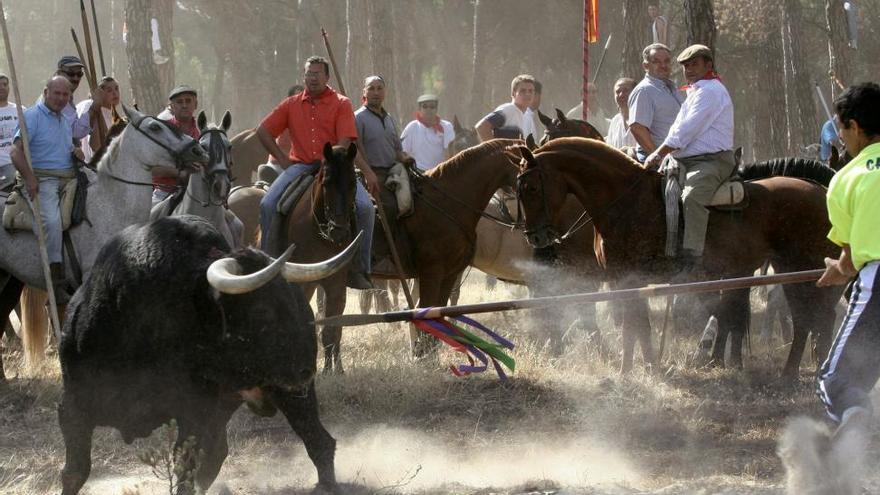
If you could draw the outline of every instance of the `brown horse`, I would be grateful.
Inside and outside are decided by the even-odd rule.
[[[526,149],[521,149],[524,159],[518,179],[518,192],[525,213],[528,240],[534,247],[546,246],[556,238],[557,217],[566,194],[573,193],[585,207],[603,240],[603,250],[610,279],[618,287],[631,287],[650,282],[665,281],[672,264],[664,255],[666,231],[664,202],[661,192],[662,175],[644,169],[621,152],[595,140],[576,138],[553,140],[532,154]],[[834,255],[838,249],[824,237],[829,230],[823,186],[834,173],[819,163],[798,160],[781,161],[785,171],[773,163],[743,168],[748,206],[739,213],[711,213],[702,270],[709,279],[748,276],[769,259],[778,273],[822,267],[824,257]],[[808,334],[814,333],[820,358],[828,351],[835,306],[840,290],[817,288],[810,284],[793,284],[784,288],[794,319],[795,335],[784,370],[785,377],[796,376]],[[722,365],[728,336],[732,338],[732,365],[742,367],[742,342],[748,319],[748,290],[725,291],[716,301],[721,326],[713,347],[713,361]],[[631,370],[635,341],[640,341],[646,363],[654,364],[655,359],[651,343],[647,304],[645,300],[627,305],[623,312],[623,371]],[[778,175],[797,176],[807,180]]]
[[[267,163],[268,159],[269,153],[259,140],[254,129],[250,129],[237,134],[230,140],[232,147],[232,161],[235,165],[231,171],[233,182],[233,186],[240,186],[249,185],[253,182],[258,166]]]
[[[539,143],[543,145],[551,140],[563,137],[581,137],[604,141],[604,139],[600,132],[593,126],[584,120],[567,118],[563,112],[557,108],[556,111],[557,119],[552,119],[539,111],[539,119],[545,127],[545,132]]]

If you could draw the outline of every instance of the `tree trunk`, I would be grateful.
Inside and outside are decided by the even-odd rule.
[[[846,14],[843,7],[843,0],[825,0],[825,6],[826,20],[829,37],[828,44],[830,63],[829,67],[844,86],[853,84],[852,64],[855,57],[855,50],[848,45]],[[836,98],[840,91],[836,85],[832,83],[832,99]]]
[[[126,49],[129,62],[129,77],[135,102],[143,113],[157,115],[165,105],[160,89],[160,84],[152,54],[150,21],[151,17],[151,0],[126,0],[125,15],[128,31]]]
[[[647,0],[624,0],[623,5],[624,31],[624,37],[622,53],[623,58],[621,75],[640,80],[644,71],[642,65],[643,58],[642,53],[643,49],[653,41],[651,35],[651,21],[647,11],[648,4]]]
[[[392,21],[392,7],[390,2],[380,1],[368,3],[369,14],[369,26],[372,67],[372,74],[390,78],[394,71],[394,27]],[[385,102],[385,108],[396,108],[397,98],[393,92],[389,92]],[[350,94],[353,100],[359,99],[362,89],[359,83],[356,88],[350,88]]]
[[[788,101],[790,140],[792,152],[798,152],[816,140],[816,131],[818,127],[812,87],[801,40],[805,39],[802,27],[802,14],[800,0],[784,0],[782,7],[782,18],[783,42],[787,46],[788,58],[786,71],[789,76],[785,86]]]
[[[175,51],[173,41],[173,15],[176,4],[175,0],[154,0],[152,15],[158,21],[159,40],[161,48],[158,54],[168,60],[156,65],[160,86],[160,93],[166,96],[175,85]]]
[[[715,52],[716,28],[713,4],[713,0],[684,0],[685,21],[687,28],[687,45],[698,44],[702,44],[707,46]]]
[[[473,123],[479,119],[486,100],[484,96],[485,92],[486,75],[484,55],[486,37],[485,16],[482,11],[484,3],[479,0],[475,0],[473,10],[473,21],[471,83],[470,97],[466,122]],[[465,124],[469,127],[473,124]]]

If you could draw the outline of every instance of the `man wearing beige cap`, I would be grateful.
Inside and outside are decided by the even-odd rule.
[[[426,170],[449,158],[448,146],[454,139],[454,129],[452,124],[448,121],[441,119],[438,114],[438,96],[431,94],[423,94],[416,100],[419,108],[415,115],[416,119],[407,124],[401,135],[403,151],[414,158],[419,169]]]
[[[687,85],[687,96],[663,144],[647,157],[644,167],[651,168],[658,166],[666,155],[672,154],[682,166],[684,180],[682,196],[684,212],[684,225],[683,256],[685,268],[693,264],[702,256],[708,222],[709,212],[705,205],[709,203],[718,187],[729,178],[735,167],[733,148],[734,118],[732,102],[728,92],[714,69],[713,53],[704,45],[695,44],[687,48],[676,59],[682,66]]]

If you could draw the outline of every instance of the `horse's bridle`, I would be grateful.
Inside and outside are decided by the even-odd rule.
[[[203,207],[218,206],[225,206],[229,195],[229,189],[224,197],[215,198],[213,185],[218,175],[225,175],[229,178],[229,168],[232,164],[231,158],[228,154],[222,138],[226,136],[226,132],[219,128],[205,129],[200,136],[199,142],[207,136],[211,136],[209,143],[213,142],[216,134],[219,138],[219,145],[215,146],[209,146],[208,150],[209,154],[209,160],[208,165],[203,168],[203,170],[211,169],[210,165],[217,163],[226,163],[227,167],[223,169],[213,170],[208,174],[202,174],[202,180],[208,193],[208,197],[206,201],[196,197],[187,187],[186,190],[186,195],[191,199]]]
[[[322,222],[315,207],[315,187],[311,187],[311,196],[313,220],[318,230],[319,237],[335,245],[345,245],[351,237],[351,221],[346,225],[341,225],[335,221],[331,205],[327,198],[328,194],[322,194],[322,212],[325,220]],[[332,237],[332,232],[336,230],[342,231],[345,235],[341,237],[342,241],[338,242],[334,241]],[[325,177],[322,174],[320,183],[316,186],[323,190]],[[356,215],[354,203],[352,209],[351,214]],[[322,164],[322,168],[326,165]]]
[[[151,117],[142,115],[139,119],[130,121],[129,125],[133,126],[136,130],[157,145],[168,152],[174,160],[177,170],[182,170],[188,167],[188,164],[183,157],[192,149],[199,145],[199,141],[195,140],[191,143],[185,144],[179,149],[175,149],[160,141],[152,136],[147,132],[143,130],[140,126],[143,121]],[[159,119],[153,118],[158,124],[164,126],[175,134],[182,134],[180,130],[174,127],[170,124]]]

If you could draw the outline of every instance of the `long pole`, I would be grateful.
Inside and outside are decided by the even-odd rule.
[[[90,0],[90,4],[92,13],[92,25],[94,30],[98,52],[99,60],[101,68],[102,76],[103,77],[107,75],[101,39],[100,32],[98,25],[95,4],[95,0]],[[112,16],[112,10],[111,13]]]
[[[318,320],[316,324],[339,326],[357,326],[384,322],[407,321],[418,319],[432,319],[490,312],[543,308],[596,302],[630,300],[689,293],[710,292],[748,288],[755,286],[809,282],[817,280],[824,273],[824,269],[759,276],[755,276],[671,285],[662,285],[603,292],[597,292],[504,301],[393,312],[371,315],[344,315]]]
[[[590,34],[591,13],[590,0],[584,0],[583,36],[582,43],[583,60],[582,67],[582,119],[588,122],[589,78],[589,56]]]
[[[608,50],[609,48],[613,32],[610,32],[607,38],[602,52],[599,61],[593,74],[591,80],[592,83],[595,83],[600,72]]]
[[[81,44],[75,30],[75,28],[71,27],[71,35],[79,58],[82,61],[86,60]],[[97,86],[97,82],[93,80],[88,67],[84,66],[83,70],[91,92],[94,94]],[[84,64],[87,62],[83,62]]]
[[[378,196],[373,198],[376,203],[378,216],[387,242],[388,244],[401,286],[410,309],[415,308],[414,300],[407,284],[405,274],[402,268],[402,264],[393,238],[391,233],[389,224],[385,214],[381,200]],[[346,95],[343,83],[338,70],[326,30],[322,26],[321,33],[328,56],[341,93]],[[359,151],[364,158],[366,156],[359,139],[357,145]]]
[[[88,60],[88,70],[94,85],[97,86],[97,81],[91,36],[84,0],[80,0],[81,16],[82,25],[84,33],[84,39]],[[96,88],[92,88],[93,92]]]
[[[37,238],[43,272],[50,305],[50,317],[59,342],[61,329],[59,321],[57,306],[49,263],[44,231],[38,198],[30,198],[27,194],[23,194],[32,210],[37,229]],[[2,26],[3,36],[9,70],[17,105],[16,105],[26,165],[31,168],[31,155],[29,145],[29,135],[21,104],[21,97],[14,63],[3,4],[0,0],[0,22]]]

